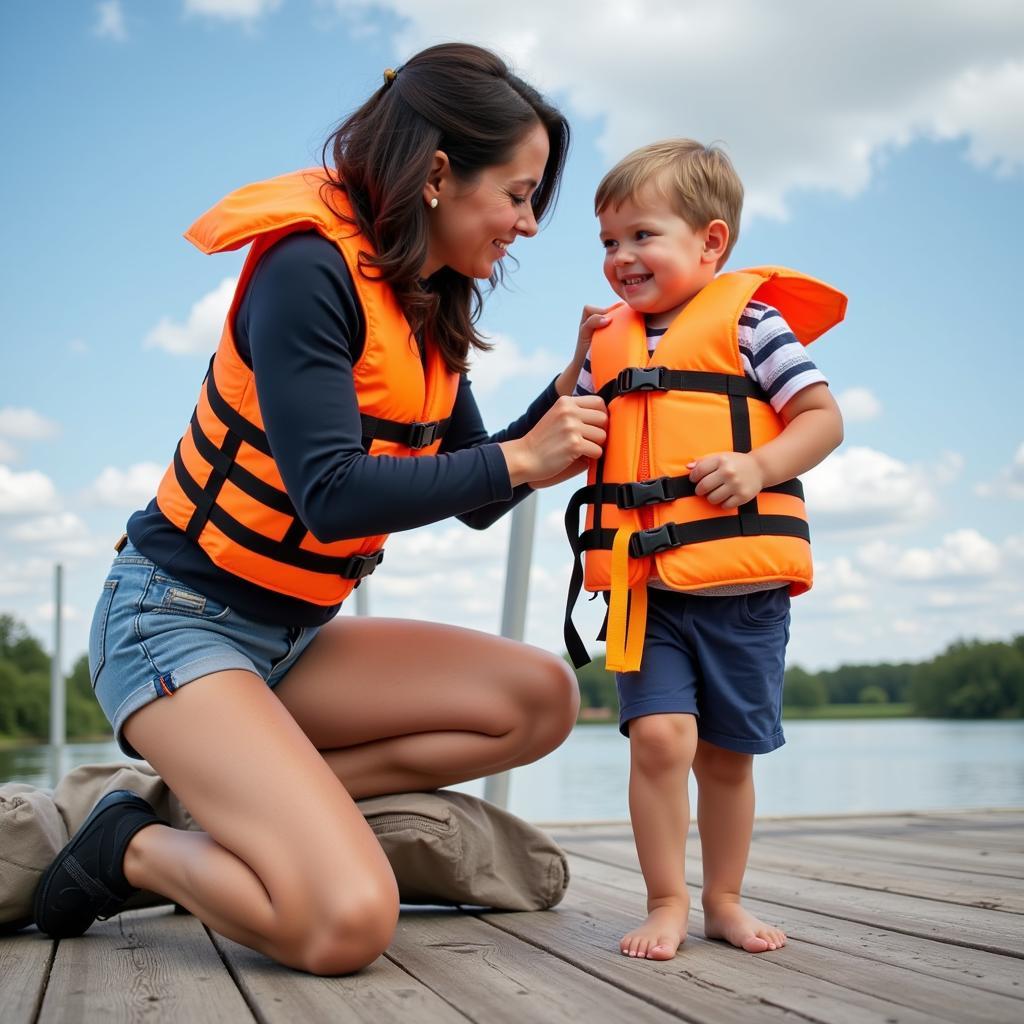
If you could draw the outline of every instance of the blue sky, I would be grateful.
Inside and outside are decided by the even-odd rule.
[[[52,563],[67,565],[69,660],[85,649],[93,601],[124,519],[147,500],[187,421],[240,256],[201,257],[180,236],[194,217],[234,186],[315,162],[330,127],[379,84],[381,71],[429,42],[462,38],[497,48],[565,110],[574,127],[574,146],[559,206],[542,234],[515,246],[521,266],[487,305],[482,325],[499,343],[472,373],[487,420],[495,429],[517,413],[569,357],[582,303],[608,301],[591,202],[594,186],[614,159],[637,144],[675,134],[725,142],[747,184],[747,215],[731,266],[781,262],[825,279],[850,294],[849,319],[811,349],[848,413],[844,448],[806,479],[815,541],[818,585],[795,603],[791,661],[817,668],[845,661],[924,658],[959,636],[1005,637],[1024,629],[1024,417],[1020,412],[1019,242],[1024,226],[1024,13],[1011,3],[935,4],[864,3],[856,11],[795,0],[772,5],[665,0],[554,5],[528,0],[494,11],[466,2],[318,0],[108,0],[0,6],[0,88],[5,108],[5,255],[0,314],[0,607],[48,638]],[[373,612],[437,618],[497,629],[507,525],[480,534],[443,524],[394,539],[387,564],[369,586]],[[558,650],[568,558],[559,523],[569,486],[541,495],[526,639]],[[580,623],[596,631],[597,615],[588,606]]]

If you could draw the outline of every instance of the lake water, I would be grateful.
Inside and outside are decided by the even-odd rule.
[[[759,815],[767,816],[1024,806],[1024,722],[962,722],[904,719],[876,721],[797,721],[786,725],[787,744],[776,752],[755,759]],[[539,763],[515,770],[511,778],[509,810],[531,821],[624,820],[627,816],[628,743],[612,724],[577,727],[563,746]],[[15,780],[47,785],[51,774],[48,746],[0,750],[0,781]],[[112,743],[70,745],[65,751],[65,766],[124,759]],[[455,787],[482,796],[482,781]]]

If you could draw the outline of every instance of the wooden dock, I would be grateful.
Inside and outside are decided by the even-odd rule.
[[[1024,1020],[1024,810],[759,821],[745,888],[750,909],[785,928],[791,941],[784,949],[755,957],[703,938],[699,901],[700,865],[697,838],[690,843],[688,870],[695,899],[690,935],[675,961],[632,961],[617,952],[617,939],[641,916],[644,890],[626,825],[562,825],[549,828],[569,853],[572,880],[566,901],[552,912],[515,914],[416,909],[404,913],[388,954],[356,976],[326,979],[300,974],[210,933],[193,917],[159,909],[135,912],[96,926],[82,938],[55,943],[32,931],[0,939],[0,1020],[6,1024],[143,1021],[202,1024],[206,1022],[428,1024],[473,1021],[483,1024],[582,1021],[589,1024],[678,1021],[747,1024],[778,1021],[841,1024],[1017,1023]]]

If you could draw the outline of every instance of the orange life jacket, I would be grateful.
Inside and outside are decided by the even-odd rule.
[[[385,534],[325,543],[313,536],[298,517],[273,457],[258,404],[253,371],[238,354],[233,331],[236,310],[259,260],[274,243],[294,231],[316,230],[339,248],[349,268],[365,321],[365,345],[352,371],[365,438],[372,438],[368,454],[396,456],[428,455],[437,452],[455,401],[459,377],[446,368],[438,347],[427,340],[424,357],[390,287],[360,272],[359,252],[371,252],[368,240],[338,214],[351,216],[351,206],[339,190],[325,187],[324,172],[310,169],[246,186],[227,196],[197,220],[184,236],[205,253],[228,251],[252,243],[214,356],[190,423],[158,488],[157,503],[163,515],[196,542],[219,568],[265,588],[325,607],[341,602],[381,560]]]
[[[748,302],[754,299],[776,306],[805,346],[844,318],[847,298],[829,286],[783,267],[762,267],[719,275],[687,304],[649,356],[643,316],[621,303],[610,312],[611,323],[594,334],[589,355],[595,388],[609,405],[609,429],[603,457],[591,465],[587,486],[575,493],[566,512],[566,529],[576,557],[566,613],[566,645],[577,667],[590,660],[570,618],[579,590],[610,591],[606,664],[610,670],[635,671],[640,666],[646,617],[646,586],[652,576],[678,592],[749,582],[786,581],[794,595],[811,588],[812,564],[802,487],[797,479],[767,488],[739,509],[722,509],[696,493],[686,464],[717,451],[748,452],[774,439],[785,426],[758,385],[744,374],[738,342],[738,321]],[[578,515],[581,504],[588,504],[585,532],[579,534]]]

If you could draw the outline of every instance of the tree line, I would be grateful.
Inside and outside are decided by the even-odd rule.
[[[929,661],[848,665],[812,673],[796,665],[785,671],[784,705],[809,710],[831,704],[907,703],[914,715],[949,718],[1024,718],[1024,634],[1005,642],[957,641]],[[50,656],[24,626],[9,615],[0,615],[0,737],[47,740],[49,733]],[[69,739],[110,735],[110,727],[92,693],[87,656],[79,657],[66,681],[66,720]],[[614,675],[605,670],[603,657],[577,671],[583,708],[617,708]]]
[[[0,615],[0,737],[46,740],[49,735],[50,674],[50,656],[24,626],[8,615]],[[111,734],[110,727],[92,692],[87,655],[82,655],[75,663],[66,681],[66,725],[68,738],[85,738]]]
[[[929,661],[848,665],[812,673],[796,665],[786,670],[783,705],[809,710],[831,704],[867,704],[890,703],[909,704],[912,714],[928,717],[957,718],[1024,718],[1024,634],[1005,642],[957,641]],[[577,671],[583,708],[616,708],[615,676],[605,671],[603,657]]]

